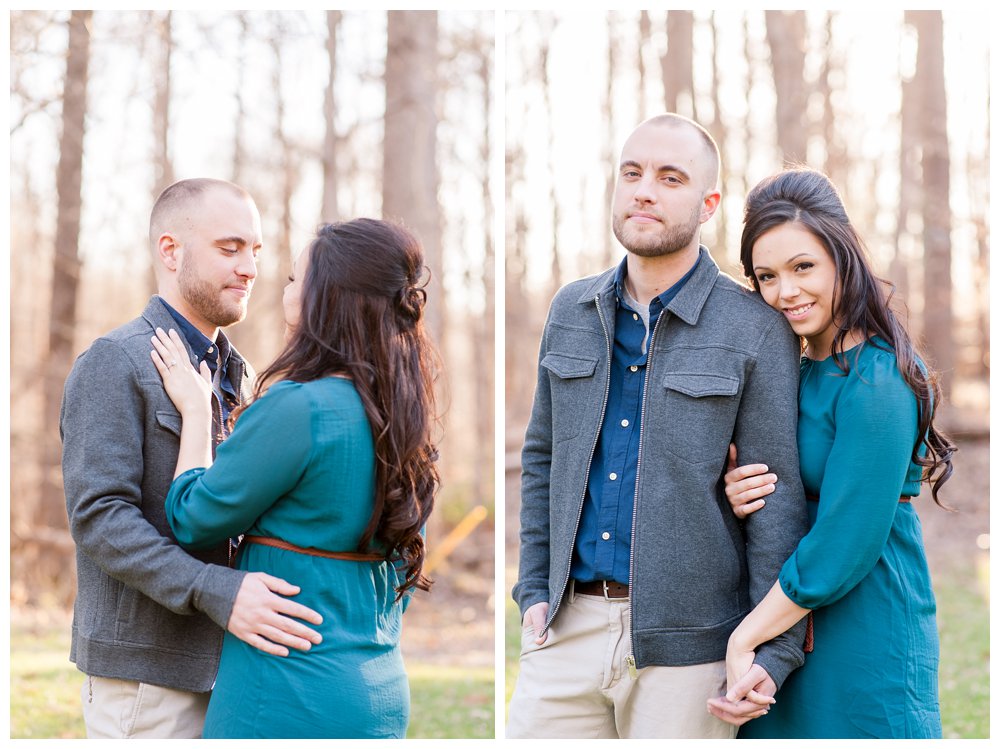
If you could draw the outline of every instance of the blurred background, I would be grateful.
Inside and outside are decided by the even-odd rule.
[[[562,284],[616,265],[625,253],[611,233],[609,208],[620,147],[631,130],[646,117],[671,110],[699,121],[713,134],[722,151],[722,206],[701,234],[722,270],[742,280],[737,261],[744,195],[759,181],[790,163],[803,163],[828,173],[840,189],[852,219],[868,243],[877,273],[893,282],[908,308],[907,325],[943,378],[945,397],[938,422],[957,439],[956,472],[941,494],[957,513],[939,510],[926,491],[918,502],[939,609],[942,710],[946,737],[988,737],[989,383],[989,26],[979,12],[884,10],[862,11],[751,11],[507,12],[506,17],[505,269],[506,637],[508,698],[517,672],[520,618],[509,596],[517,566],[519,456],[535,383],[538,341],[550,299]]]
[[[449,11],[32,11],[10,12],[11,296],[11,736],[16,737],[80,737],[79,675],[68,661],[70,612],[75,592],[74,545],[68,533],[61,479],[58,416],[63,383],[76,356],[96,337],[137,315],[155,290],[146,239],[150,207],[161,189],[178,179],[205,176],[231,180],[250,190],[261,212],[264,244],[247,320],[226,332],[259,371],[273,359],[282,341],[281,295],[292,261],[321,223],[361,216],[396,218],[414,230],[423,242],[431,274],[427,321],[445,363],[439,398],[444,410],[440,448],[443,486],[428,533],[434,592],[413,602],[406,615],[403,646],[413,693],[412,737],[493,737],[494,550],[493,329],[494,305],[490,118],[493,99],[494,13]]]

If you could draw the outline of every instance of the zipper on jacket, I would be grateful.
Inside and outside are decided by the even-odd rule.
[[[600,304],[600,295],[595,297],[595,304],[600,322],[605,336],[607,349],[607,361],[606,384],[601,414],[597,429],[592,446],[585,476],[584,487],[574,528],[574,542],[578,531],[589,480],[590,468],[603,423],[610,390],[611,344],[610,337]],[[562,594],[554,607],[550,609],[545,625],[539,636],[546,633],[565,596],[572,564],[572,548],[564,580]]]
[[[631,679],[636,679],[638,675],[636,669],[634,653],[636,597],[634,593],[634,559],[636,524],[638,513],[639,484],[641,460],[643,452],[644,436],[646,429],[646,407],[649,383],[651,379],[653,356],[653,346],[656,333],[664,317],[668,313],[665,308],[658,318],[650,335],[647,347],[647,360],[640,414],[640,430],[636,469],[636,476],[633,503],[633,515],[630,544],[629,576],[630,594],[630,649],[626,659]]]

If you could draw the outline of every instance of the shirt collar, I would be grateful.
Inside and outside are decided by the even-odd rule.
[[[220,330],[214,342],[206,336],[192,324],[188,320],[161,297],[164,305],[178,326],[180,334],[184,337],[194,355],[197,364],[204,360],[214,369],[217,362],[222,362],[224,367],[231,352],[231,347],[225,334]],[[218,354],[216,354],[216,346],[218,346]]]
[[[673,285],[651,300],[650,307],[656,309],[663,309],[676,295],[694,273],[699,264],[697,258],[695,262],[686,274]],[[624,303],[628,306],[626,300],[631,296],[626,294],[625,281],[627,274],[627,254],[616,268],[614,276],[614,286],[618,303]]]

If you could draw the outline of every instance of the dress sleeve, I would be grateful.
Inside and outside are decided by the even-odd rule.
[[[917,435],[917,409],[915,397],[897,370],[894,356],[877,351],[875,356],[850,373],[834,407],[835,436],[822,481],[816,521],[782,569],[779,579],[783,590],[795,603],[805,608],[814,609],[834,603],[854,588],[875,566],[887,542]]]
[[[207,547],[247,531],[264,512],[296,486],[306,469],[311,455],[311,407],[307,391],[299,383],[281,382],[271,387],[267,394],[249,407],[238,419],[231,435],[219,447],[212,467],[191,469],[175,478],[165,503],[167,518],[179,544],[191,549]]]

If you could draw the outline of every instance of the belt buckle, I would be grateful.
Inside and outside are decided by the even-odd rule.
[[[608,586],[608,580],[602,580],[602,585],[604,598],[608,601],[615,600],[609,595]]]

